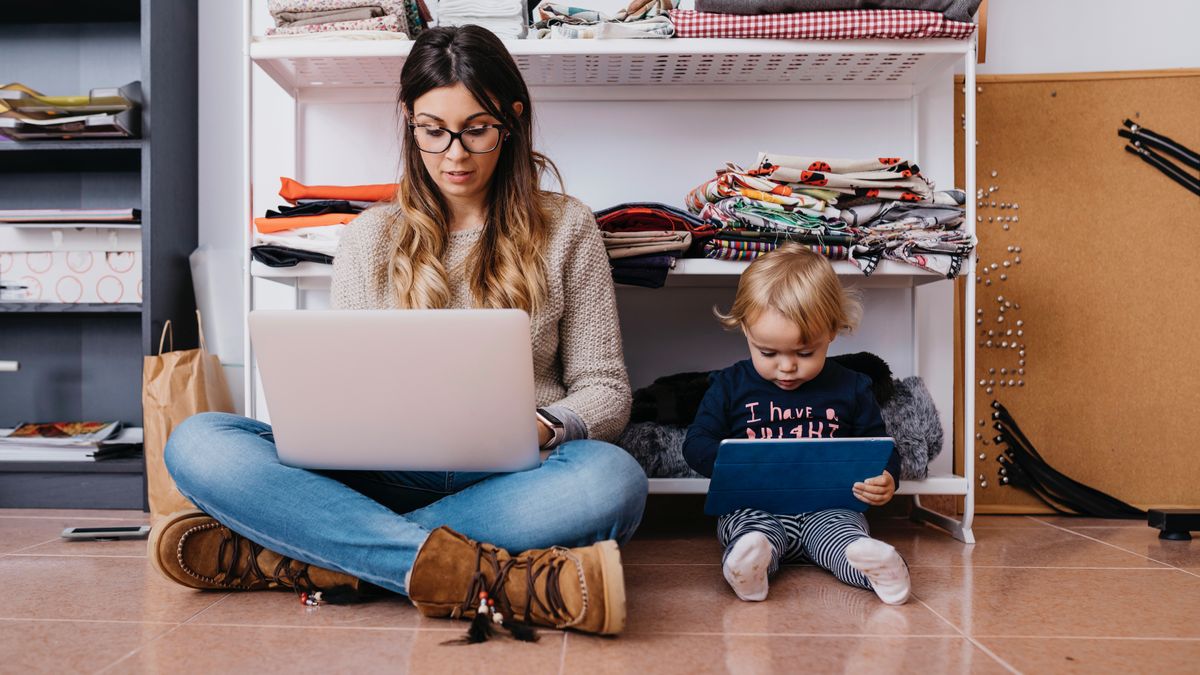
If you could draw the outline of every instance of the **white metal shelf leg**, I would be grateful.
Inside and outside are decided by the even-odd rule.
[[[978,482],[975,469],[973,417],[975,413],[974,388],[973,384],[975,367],[974,338],[975,296],[974,286],[975,270],[975,256],[973,252],[967,259],[965,273],[967,284],[963,300],[963,336],[964,344],[962,374],[963,406],[961,425],[963,448],[963,473],[967,483],[962,517],[958,519],[933,511],[922,505],[919,495],[914,495],[911,517],[914,521],[928,523],[944,529],[957,539],[967,544],[974,544],[975,540],[972,528],[975,504],[975,492]],[[976,63],[976,46],[964,56],[964,111],[965,115],[964,144],[965,210],[966,226],[973,235],[976,231]]]
[[[962,429],[964,474],[967,479],[968,489],[964,499],[964,508],[961,525],[963,536],[959,538],[966,543],[975,543],[972,529],[975,506],[975,493],[977,482],[973,436],[973,419],[975,415],[975,348],[974,333],[975,301],[974,279],[976,271],[975,256],[974,252],[967,257],[966,282],[963,301],[963,371],[962,376],[963,396]],[[964,77],[966,92],[964,99],[964,111],[966,118],[966,127],[964,131],[964,169],[966,200],[966,223],[972,234],[976,234],[976,151],[977,147],[976,112],[976,56],[977,42],[974,42],[964,58]]]

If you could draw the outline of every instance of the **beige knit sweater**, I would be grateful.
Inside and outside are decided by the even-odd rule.
[[[556,196],[552,210],[558,216],[553,220],[546,252],[548,287],[547,302],[530,317],[536,400],[538,406],[565,408],[582,420],[589,438],[613,441],[629,421],[631,393],[624,361],[610,265],[591,210],[576,199]],[[387,278],[392,233],[388,227],[394,205],[382,205],[365,211],[346,228],[333,264],[332,305],[335,309],[394,309],[394,292]],[[452,291],[451,308],[468,308],[474,306],[465,272],[467,259],[482,230],[451,232],[445,258]]]

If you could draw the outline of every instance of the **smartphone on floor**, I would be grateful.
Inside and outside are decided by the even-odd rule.
[[[143,539],[147,538],[150,530],[148,524],[138,526],[77,527],[65,528],[60,536],[65,539],[82,540]]]

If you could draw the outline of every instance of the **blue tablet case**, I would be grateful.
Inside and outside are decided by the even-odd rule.
[[[853,484],[882,473],[886,467],[894,445],[892,438],[823,438],[825,439],[725,440],[720,444],[705,506],[706,515],[724,515],[743,508],[753,508],[776,514],[797,514],[826,509],[839,508],[862,512],[869,506],[853,496]]]

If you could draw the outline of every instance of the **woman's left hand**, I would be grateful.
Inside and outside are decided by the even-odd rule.
[[[895,480],[886,469],[881,475],[854,484],[853,488],[854,496],[861,501],[873,506],[882,506],[891,500],[895,492]]]

